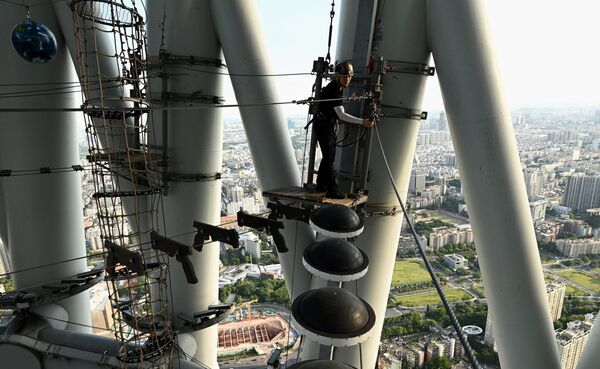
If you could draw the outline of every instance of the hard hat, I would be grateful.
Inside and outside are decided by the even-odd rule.
[[[335,70],[336,75],[341,76],[353,76],[353,67],[351,63],[347,61],[342,61],[344,62],[340,62],[336,65]]]

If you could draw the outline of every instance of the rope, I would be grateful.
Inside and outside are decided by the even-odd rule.
[[[329,32],[328,39],[328,43],[327,54],[325,58],[325,59],[329,65],[331,62],[331,58],[330,51],[332,38],[333,26],[333,22],[335,14],[335,1],[333,0],[332,1],[331,5],[330,18]]]
[[[414,238],[420,255],[432,279],[433,283],[442,302],[461,343],[464,348],[468,358],[474,368],[479,369],[481,368],[468,342],[464,336],[460,325],[451,307],[448,302],[446,297],[436,276],[431,265],[428,260],[412,221],[401,198],[387,160],[379,132],[378,125],[377,123],[374,124],[376,135],[386,169],[393,188],[411,232]]]

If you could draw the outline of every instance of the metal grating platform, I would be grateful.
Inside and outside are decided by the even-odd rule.
[[[301,187],[287,187],[283,188],[263,191],[263,196],[273,199],[289,199],[311,204],[335,204],[352,207],[365,203],[369,196],[362,194],[349,194],[349,197],[345,199],[334,199],[325,197],[325,192],[314,192]]]

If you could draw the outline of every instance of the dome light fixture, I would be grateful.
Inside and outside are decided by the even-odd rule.
[[[328,237],[339,238],[351,238],[360,235],[364,228],[364,222],[354,210],[346,206],[335,204],[330,204],[314,210],[310,217],[309,223],[315,231]]]

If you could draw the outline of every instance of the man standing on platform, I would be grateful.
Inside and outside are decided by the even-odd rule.
[[[353,116],[345,112],[343,105],[343,89],[347,87],[352,79],[353,75],[353,65],[349,62],[339,62],[335,68],[335,79],[322,89],[319,104],[319,112],[315,120],[315,124],[314,131],[322,153],[322,159],[318,171],[318,175],[316,183],[316,192],[326,192],[325,196],[329,198],[340,199],[345,198],[345,194],[339,191],[334,168],[334,164],[336,149],[338,122],[340,120],[348,123],[361,125],[366,128],[371,128],[373,125],[373,120],[367,118],[363,119]]]

